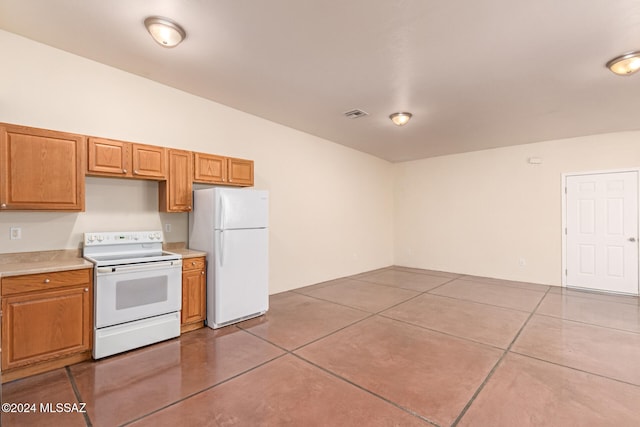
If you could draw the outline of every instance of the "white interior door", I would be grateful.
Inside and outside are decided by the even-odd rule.
[[[566,282],[567,286],[638,295],[638,171],[605,173],[566,176],[566,190]]]

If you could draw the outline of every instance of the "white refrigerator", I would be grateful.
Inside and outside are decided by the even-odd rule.
[[[207,252],[207,325],[214,329],[264,314],[268,308],[268,192],[260,190],[224,188],[217,187],[194,191],[194,207],[189,216],[189,248]]]

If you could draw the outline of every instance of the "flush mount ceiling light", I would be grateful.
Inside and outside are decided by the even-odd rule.
[[[159,17],[149,17],[145,19],[144,24],[148,31],[157,43],[164,47],[170,48],[176,46],[183,41],[186,36],[184,29],[174,22],[167,18]]]
[[[618,75],[630,75],[636,73],[640,68],[640,51],[635,51],[617,57],[609,61],[606,65],[612,72]]]
[[[394,124],[398,126],[402,126],[406,124],[411,119],[412,115],[411,113],[407,112],[398,112],[390,115],[389,117],[393,122]]]

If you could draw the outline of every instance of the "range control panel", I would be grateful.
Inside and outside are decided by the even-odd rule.
[[[119,244],[144,243],[150,243],[163,242],[163,235],[162,231],[146,231],[142,232],[98,232],[84,233],[84,246],[110,245]]]

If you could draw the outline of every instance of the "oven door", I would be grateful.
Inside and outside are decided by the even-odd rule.
[[[132,265],[109,267],[97,267],[95,285],[95,320],[96,328],[100,328],[178,311],[181,309],[181,260],[176,261],[156,262]]]

